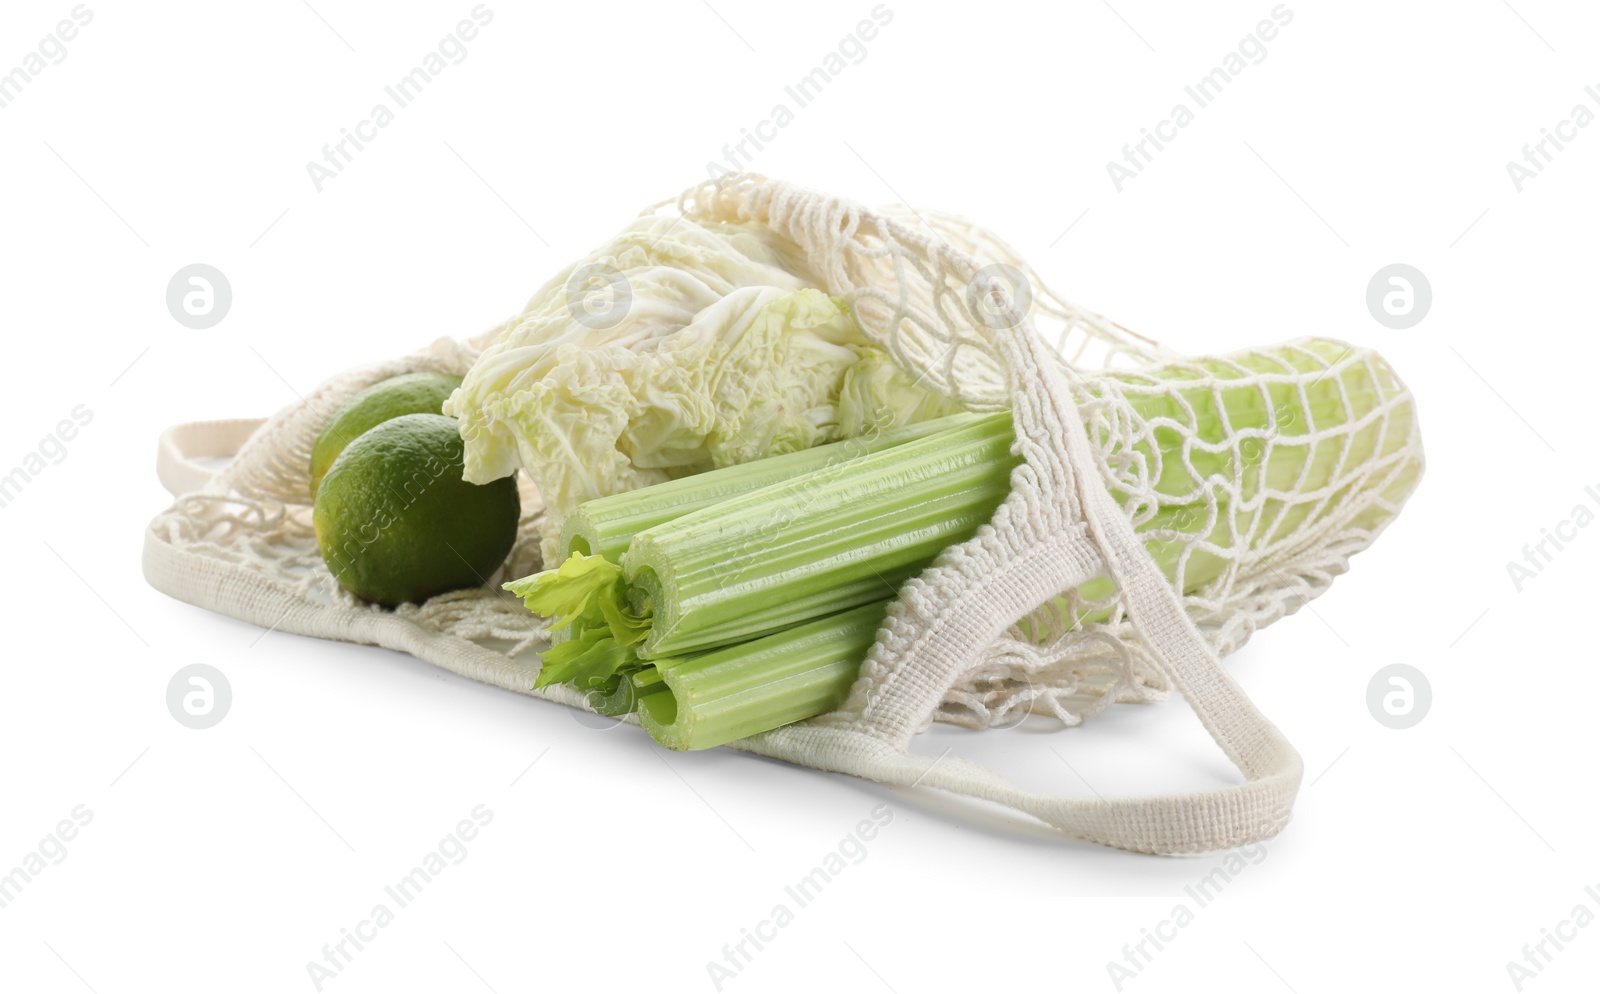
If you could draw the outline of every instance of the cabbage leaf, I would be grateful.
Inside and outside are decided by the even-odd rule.
[[[958,405],[918,385],[863,335],[844,303],[817,289],[797,248],[762,225],[701,223],[672,217],[644,217],[548,282],[475,363],[443,410],[458,419],[465,446],[465,479],[480,484],[525,470],[540,489],[548,511],[543,548],[548,559],[555,552],[561,520],[584,501],[703,471],[954,413]]]

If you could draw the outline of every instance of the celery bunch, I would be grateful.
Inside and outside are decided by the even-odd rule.
[[[893,597],[901,582],[925,568],[944,547],[971,536],[1006,496],[1009,472],[1016,464],[1010,414],[952,416],[921,428],[887,433],[888,442],[844,442],[593,501],[577,513],[576,548],[626,548],[619,562],[575,550],[558,567],[505,585],[533,611],[556,620],[551,629],[562,637],[546,654],[536,687],[565,682],[590,692],[598,710],[631,709],[627,696],[610,703],[621,681],[653,661],[676,658],[781,632],[801,623]],[[654,517],[662,521],[633,534],[626,528]],[[695,499],[708,492],[727,499]]]

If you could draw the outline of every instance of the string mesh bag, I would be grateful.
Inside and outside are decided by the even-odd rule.
[[[763,225],[791,254],[797,279],[845,303],[861,332],[923,386],[967,410],[1013,410],[1020,463],[994,519],[901,588],[844,704],[833,712],[737,742],[733,746],[823,770],[962,795],[1024,812],[1074,837],[1145,853],[1185,853],[1233,847],[1274,835],[1287,823],[1302,772],[1300,757],[1222,668],[1218,659],[1321,593],[1393,519],[1422,476],[1423,460],[1413,396],[1373,351],[1322,338],[1214,357],[1187,358],[1064,300],[999,237],[956,216],[895,206],[880,211],[754,174],[735,174],[693,187],[650,211],[699,224]],[[172,596],[276,630],[393,647],[470,678],[584,708],[580,692],[563,685],[532,689],[547,626],[498,585],[540,569],[554,529],[536,487],[520,477],[524,520],[508,562],[483,585],[388,611],[360,602],[338,587],[322,562],[311,527],[308,468],[312,443],[335,410],[358,391],[398,373],[428,370],[464,376],[511,322],[469,340],[443,339],[412,355],[346,372],[270,419],[182,424],[163,434],[157,470],[176,502],[149,525],[143,562],[149,582]],[[1115,702],[1153,702],[1178,690],[1243,778],[1230,786],[1181,794],[1087,798],[1027,791],[973,761],[915,755],[911,740],[934,720],[976,728],[1010,727],[1026,714],[1072,726]],[[231,457],[219,472],[206,465],[210,457]]]

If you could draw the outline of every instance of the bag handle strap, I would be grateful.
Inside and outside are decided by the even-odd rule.
[[[1297,789],[1301,764],[1297,754],[1278,729],[1265,718],[1222,667],[1220,659],[1189,616],[1180,595],[1145,548],[1134,527],[1099,476],[1085,426],[1060,366],[1045,359],[1042,342],[1025,323],[1018,323],[1002,348],[1010,362],[1025,363],[1036,376],[1059,424],[1067,429],[1054,437],[1060,438],[1088,536],[1098,549],[1132,619],[1158,659],[1220,747],[1248,778],[1293,775],[1285,801],[1291,803]]]
[[[1303,772],[1302,760],[1280,731],[1259,711],[1225,670],[1099,475],[1088,434],[1063,370],[1021,315],[995,338],[1012,389],[1019,447],[1027,460],[1012,479],[1015,487],[988,531],[947,553],[939,565],[907,587],[864,671],[865,699],[849,731],[878,740],[895,754],[873,750],[857,757],[856,772],[900,783],[921,783],[1018,808],[1074,836],[1123,849],[1158,853],[1195,852],[1229,848],[1276,835],[1288,821]],[[908,751],[911,737],[927,723],[946,690],[1016,618],[1103,570],[1114,580],[1126,610],[1164,673],[1185,697],[1214,740],[1245,777],[1245,782],[1218,789],[1141,797],[1080,797],[1028,793],[987,768],[960,759],[932,764]]]
[[[204,490],[217,475],[217,471],[201,463],[198,459],[231,457],[237,453],[246,441],[267,420],[263,418],[244,418],[189,422],[173,425],[162,432],[158,441],[156,474],[164,487],[173,497]]]
[[[1190,853],[1232,848],[1273,836],[1287,824],[1303,771],[1297,752],[1227,674],[1128,525],[1128,535],[1110,539],[1106,548],[1128,550],[1117,542],[1128,540],[1143,560],[1102,551],[1086,531],[1033,542],[996,562],[976,555],[973,563],[985,579],[904,628],[905,615],[886,622],[898,659],[888,667],[891,676],[868,691],[866,709],[847,727],[778,729],[758,748],[814,765],[907,786],[924,785],[1013,807],[1077,838],[1128,850],[1152,853]],[[1079,584],[1107,566],[1113,571],[1132,617],[1170,681],[1183,694],[1214,739],[1247,779],[1242,783],[1204,791],[1163,795],[1089,798],[1028,792],[986,766],[955,758],[932,760],[909,751],[910,740],[931,716],[952,680],[1016,619],[1068,586]],[[906,630],[913,638],[895,644]]]

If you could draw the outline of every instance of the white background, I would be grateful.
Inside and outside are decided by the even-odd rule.
[[[95,19],[0,115],[0,309],[5,347],[0,473],[18,464],[79,403],[95,420],[0,514],[6,674],[0,730],[0,873],[19,863],[78,804],[94,819],[0,915],[0,990],[310,991],[307,968],[479,803],[494,817],[454,864],[325,987],[325,991],[616,989],[713,991],[707,969],[880,803],[893,822],[723,990],[1116,990],[1107,969],[1222,858],[1147,858],[1065,840],[1039,827],[968,815],[935,799],[731,753],[665,754],[635,729],[594,730],[562,708],[455,678],[397,653],[271,633],[170,600],[146,586],[138,566],[144,523],[169,503],[151,469],[157,432],[178,420],[269,414],[342,369],[498,323],[549,275],[647,206],[694,182],[872,9],[869,0],[561,5],[490,1],[494,22],[320,194],[305,169],[451,30],[472,2],[90,3]],[[1600,83],[1594,7],[1537,0],[1391,4],[1290,1],[1293,23],[1121,193],[1105,170],[1271,11],[1270,0],[1195,5],[1134,0],[940,5],[891,0],[892,24],[753,163],[757,170],[862,200],[959,210],[1000,231],[1069,297],[1188,352],[1326,334],[1380,347],[1419,395],[1430,472],[1402,517],[1323,599],[1257,637],[1228,667],[1303,753],[1308,771],[1293,824],[1123,990],[1516,990],[1505,965],[1591,898],[1596,655],[1592,638],[1600,528],[1579,536],[1519,594],[1505,568],[1600,485],[1594,430],[1597,127],[1589,127],[1518,193],[1505,168]],[[1180,700],[1110,712],[1071,732],[928,733],[918,750],[980,757],[1039,789],[1103,794],[1217,785],[1236,776]],[[168,678],[193,661],[219,666],[233,684],[232,712],[207,732],[180,727],[163,703]],[[220,267],[234,287],[232,312],[207,332],[180,327],[163,303],[168,278],[193,261]],[[1395,661],[1419,666],[1433,683],[1432,713],[1406,732],[1381,727],[1364,704],[1372,673]],[[1432,282],[1433,310],[1414,329],[1388,330],[1366,311],[1367,280],[1393,261],[1418,266]],[[73,5],[57,0],[0,9],[0,73],[21,62]],[[1600,928],[1585,928],[1523,990],[1577,990],[1600,967]]]

